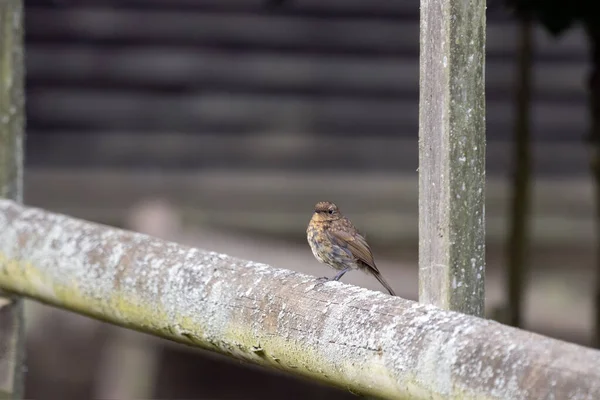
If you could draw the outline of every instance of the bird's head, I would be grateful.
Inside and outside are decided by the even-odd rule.
[[[331,202],[323,201],[316,204],[314,209],[313,220],[318,221],[332,221],[341,218],[341,214],[337,206]]]

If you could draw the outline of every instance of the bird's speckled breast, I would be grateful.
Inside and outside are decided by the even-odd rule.
[[[307,231],[307,239],[313,253],[313,254],[317,260],[337,270],[340,270],[350,266],[357,269],[356,260],[349,250],[343,248],[332,243],[326,232],[327,226],[321,223],[315,223],[314,221],[309,224]]]

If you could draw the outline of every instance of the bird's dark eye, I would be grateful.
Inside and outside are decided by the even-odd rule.
[[[329,214],[333,214],[334,212],[334,210],[333,209],[329,209],[328,212]]]

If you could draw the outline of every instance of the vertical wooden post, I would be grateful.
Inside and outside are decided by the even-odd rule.
[[[22,202],[24,119],[24,101],[23,26],[23,0],[0,0],[0,196]],[[0,398],[19,399],[23,397],[24,323],[23,316],[23,304],[20,298],[5,293],[0,295]]]
[[[507,246],[508,278],[508,323],[516,327],[522,327],[523,289],[527,276],[527,256],[529,241],[529,221],[531,178],[531,149],[530,118],[532,83],[533,25],[531,17],[523,14],[519,19],[518,23],[519,27],[516,80],[514,144],[514,149],[512,185],[512,197],[510,207],[510,222],[508,231]]]
[[[484,76],[486,25],[486,0],[421,0],[420,39],[419,181],[419,298],[421,302],[433,304],[441,308],[481,316],[484,312],[485,234],[485,93]]]

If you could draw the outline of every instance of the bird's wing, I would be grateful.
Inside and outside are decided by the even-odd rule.
[[[349,250],[354,257],[378,273],[379,272],[375,264],[373,256],[370,248],[363,236],[361,235],[354,229],[349,232],[345,230],[337,229],[333,229],[329,228],[328,233],[333,243],[345,249]]]

